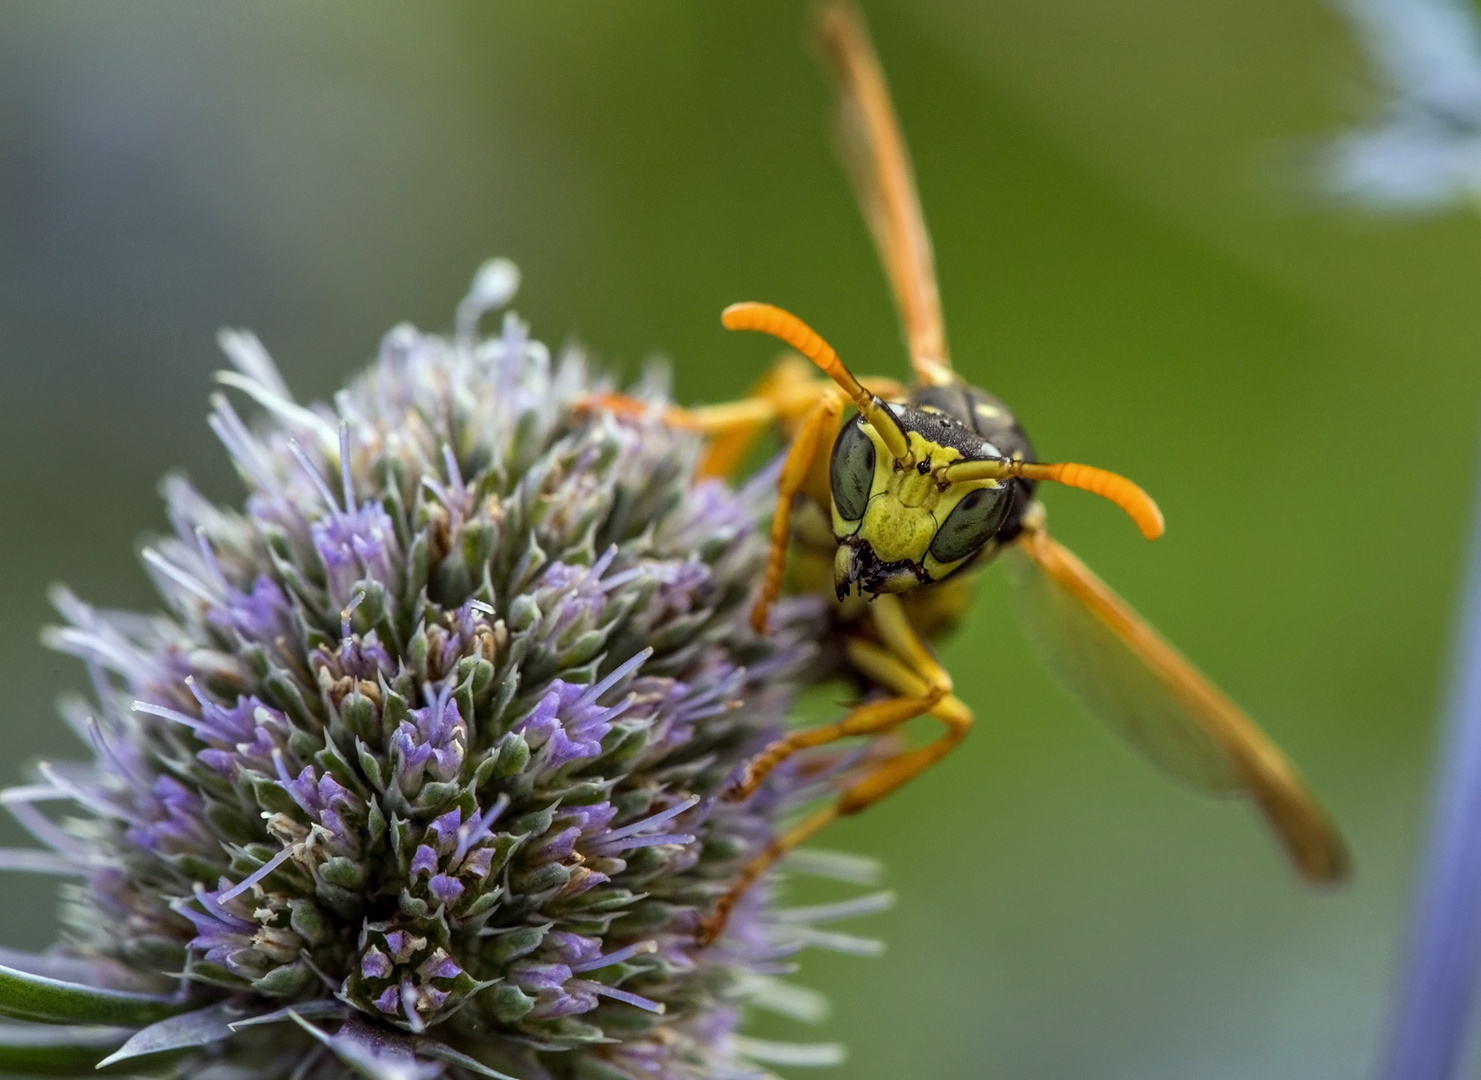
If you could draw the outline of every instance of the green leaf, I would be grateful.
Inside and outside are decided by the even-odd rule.
[[[231,1022],[229,1026],[235,1032],[249,1027],[275,1024],[291,1020],[299,1024],[305,1019],[314,1019],[326,1017],[342,1018],[350,1012],[351,1008],[337,999],[327,998],[302,1002],[271,1012]]]
[[[135,1033],[117,1051],[98,1063],[99,1068],[141,1056],[204,1045],[230,1037],[233,1033],[228,1023],[244,1017],[242,1009],[229,1003],[222,1003],[161,1020]]]
[[[444,1062],[490,1080],[517,1080],[506,1073],[498,1071],[486,1064],[439,1041],[425,1037],[421,1037],[414,1040],[415,1051],[421,1056]]]
[[[102,989],[32,974],[0,965],[0,1015],[52,1024],[84,1023],[135,1026],[152,1023],[189,1008],[187,1003],[172,996],[128,991]]]
[[[298,1025],[331,1050],[357,1073],[375,1080],[405,1080],[422,1075],[428,1070],[417,1067],[416,1058],[450,1064],[489,1080],[517,1080],[511,1076],[492,1067],[435,1039],[414,1036],[368,1023],[355,1013],[332,1035],[309,1023],[290,1008],[286,1012]]]
[[[100,1058],[125,1040],[129,1033],[126,1029],[79,1026],[0,1024],[0,1072],[33,1075],[86,1075],[92,1072]]]

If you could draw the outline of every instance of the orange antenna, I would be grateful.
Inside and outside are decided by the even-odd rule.
[[[945,482],[1016,477],[1037,481],[1051,481],[1092,493],[1113,502],[1131,518],[1146,539],[1155,540],[1163,534],[1165,527],[1163,515],[1154,500],[1135,483],[1117,474],[1091,466],[1072,463],[1032,463],[1015,460],[957,461],[935,471]]]
[[[722,313],[722,323],[727,329],[756,331],[778,338],[812,361],[841,387],[879,434],[892,456],[899,462],[910,463],[913,458],[903,432],[884,402],[865,388],[841,361],[836,352],[826,341],[799,318],[784,309],[764,303],[742,302],[727,307]]]

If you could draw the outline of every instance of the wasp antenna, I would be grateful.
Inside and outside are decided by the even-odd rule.
[[[1131,518],[1146,539],[1155,540],[1165,532],[1165,520],[1155,501],[1138,485],[1119,474],[1087,465],[1072,463],[1034,463],[1011,460],[960,461],[943,467],[940,471],[943,479],[951,482],[968,480],[1019,477],[1030,480],[1055,482],[1092,493],[1113,502]]]
[[[809,359],[840,386],[880,435],[892,456],[899,462],[910,463],[913,459],[904,433],[884,402],[865,388],[843,363],[834,349],[815,331],[794,314],[773,305],[754,302],[732,304],[722,312],[722,323],[728,330],[747,330],[767,334],[781,340]]]
[[[1164,517],[1156,503],[1140,486],[1118,474],[1091,466],[1072,463],[1052,464],[1024,464],[1020,475],[1027,479],[1052,481],[1092,493],[1113,502],[1131,518],[1146,539],[1155,540],[1165,532]]]

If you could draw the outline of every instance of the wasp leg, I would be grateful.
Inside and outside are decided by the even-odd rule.
[[[848,641],[848,657],[862,673],[900,696],[857,707],[839,722],[792,734],[767,748],[750,765],[737,793],[742,797],[756,788],[768,772],[797,751],[850,736],[881,736],[916,716],[929,715],[945,724],[945,734],[927,745],[893,754],[871,766],[862,778],[844,788],[838,799],[776,838],[742,868],[731,888],[719,899],[699,930],[702,942],[713,941],[723,930],[732,909],[741,896],[787,853],[836,820],[857,813],[890,794],[950,753],[965,737],[974,719],[969,709],[951,694],[951,677],[931,655],[909,623],[897,598],[887,593],[876,598],[870,609],[884,646],[857,638]]]
[[[851,665],[875,684],[895,692],[896,697],[859,706],[837,722],[793,733],[767,746],[748,762],[739,780],[726,793],[727,800],[740,803],[751,796],[774,769],[797,752],[852,736],[880,735],[919,715],[929,715],[947,725],[949,733],[960,729],[963,736],[973,717],[969,709],[951,693],[951,678],[928,651],[906,619],[896,596],[885,594],[876,598],[869,611],[882,631],[888,625],[887,648],[861,637],[851,637],[844,645]],[[939,751],[944,756],[949,746]]]
[[[818,378],[813,364],[792,353],[786,353],[775,362],[752,388],[750,395],[772,401],[786,438],[795,438],[810,411],[821,396],[829,395],[837,397],[839,392],[831,381]],[[700,476],[729,478],[736,473],[765,429],[760,423],[747,426],[739,424],[713,437],[699,472]],[[905,400],[909,391],[904,385],[889,377],[869,377],[863,381],[876,394],[888,401]]]
[[[768,397],[755,396],[724,404],[687,409],[673,406],[658,410],[648,403],[614,392],[590,395],[578,406],[587,409],[602,409],[620,416],[637,418],[654,415],[668,427],[700,433],[711,437],[695,470],[696,479],[729,479],[739,468],[755,443],[767,427],[781,418],[780,403]]]
[[[719,405],[690,408],[669,406],[658,409],[648,402],[615,392],[600,392],[588,396],[580,402],[580,407],[587,410],[601,409],[627,418],[639,418],[654,415],[668,427],[711,435],[728,433],[736,429],[769,423],[778,417],[776,404],[766,398],[750,397]]]
[[[815,471],[815,463],[830,452],[837,433],[843,405],[836,395],[829,393],[819,399],[798,430],[785,459],[778,482],[778,494],[770,530],[768,559],[760,592],[751,611],[751,625],[757,634],[766,634],[768,610],[781,593],[787,551],[791,538],[791,513],[793,501]]]
[[[831,385],[817,378],[810,363],[792,353],[785,353],[774,362],[751,388],[750,397],[767,401],[772,407],[772,416],[766,421],[736,424],[723,431],[715,432],[697,472],[700,477],[731,478],[737,473],[770,421],[779,421],[789,438],[799,422],[813,407],[821,394],[831,392]]]
[[[694,431],[711,437],[695,474],[700,478],[731,478],[739,470],[754,445],[771,424],[780,424],[785,434],[791,438],[820,397],[837,393],[831,381],[817,378],[812,364],[789,352],[772,364],[746,397],[730,403],[688,409],[673,407],[658,409],[644,401],[614,392],[592,394],[579,403],[578,408],[601,409],[632,418],[653,415],[675,429]],[[900,382],[886,377],[870,377],[865,384],[887,401],[904,400],[909,391]]]
[[[811,365],[795,355],[785,354],[769,367],[747,396],[734,402],[689,409],[674,407],[658,409],[646,402],[615,392],[592,394],[581,402],[578,408],[606,410],[625,417],[654,416],[673,428],[701,433],[712,437],[696,473],[699,478],[729,478],[739,469],[754,444],[771,424],[780,422],[786,428],[792,428],[813,406],[821,395],[832,391],[832,384],[815,378]]]

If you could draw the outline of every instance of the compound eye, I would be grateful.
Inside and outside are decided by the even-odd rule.
[[[960,500],[938,530],[931,544],[930,552],[939,563],[948,564],[965,558],[988,541],[1002,524],[1012,501],[1011,488],[1007,485],[996,488],[976,488]]]
[[[876,460],[876,451],[873,441],[862,431],[862,418],[856,418],[843,429],[834,444],[830,468],[830,488],[835,507],[843,520],[854,521],[862,519],[872,490]]]

